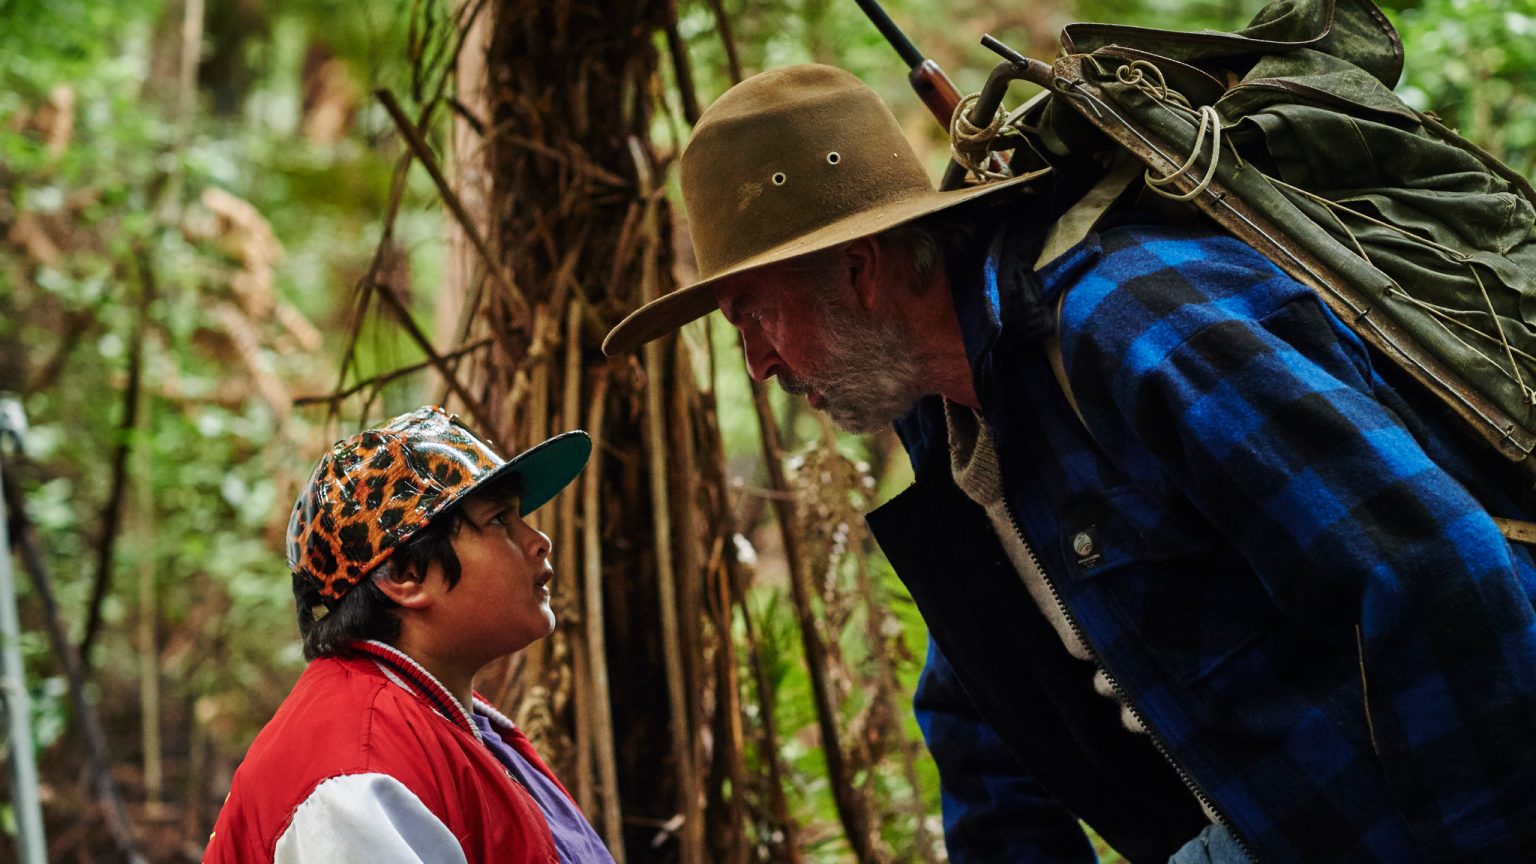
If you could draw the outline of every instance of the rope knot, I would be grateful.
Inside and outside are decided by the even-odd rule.
[[[1143,60],[1135,60],[1117,68],[1115,74],[1119,83],[1135,87],[1150,98],[1158,102],[1176,105],[1197,115],[1199,122],[1194,143],[1187,159],[1175,170],[1161,177],[1154,177],[1149,169],[1143,175],[1149,189],[1173,201],[1190,201],[1205,191],[1215,179],[1221,153],[1220,145],[1222,124],[1220,116],[1212,105],[1200,105],[1197,110],[1183,94],[1169,88],[1162,70],[1153,63]],[[1191,174],[1209,137],[1208,167],[1205,174],[1190,191],[1180,194],[1164,189],[1179,178]]]
[[[999,107],[986,127],[978,126],[969,119],[970,110],[981,94],[977,92],[968,95],[961,99],[953,112],[950,124],[951,153],[955,161],[974,175],[986,181],[1004,180],[1011,178],[1009,173],[992,169],[987,165],[993,151],[993,144],[1003,128],[1007,112]]]

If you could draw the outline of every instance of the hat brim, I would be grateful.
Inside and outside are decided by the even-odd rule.
[[[518,473],[522,480],[520,511],[523,516],[530,514],[551,500],[577,477],[585,466],[592,451],[592,440],[585,431],[575,430],[554,436],[516,456],[483,478],[461,497],[465,497],[497,479],[512,473]]]
[[[1049,172],[1049,167],[1003,181],[957,190],[935,191],[892,202],[847,217],[730,265],[688,286],[646,303],[620,321],[605,338],[602,349],[607,357],[629,352],[717,309],[718,305],[713,288],[722,280],[752,270],[830,248],[863,237],[878,233],[981,197],[1016,188]]]

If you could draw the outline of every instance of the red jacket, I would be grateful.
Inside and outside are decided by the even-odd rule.
[[[396,790],[389,777],[408,789],[455,838],[468,862],[555,864],[558,860],[548,825],[535,800],[488,751],[456,700],[408,657],[381,643],[355,643],[356,653],[312,661],[270,722],[258,735],[233,778],[231,791],[220,813],[204,860],[208,862],[271,862],[296,812],[325,780],[372,774]],[[503,739],[541,772],[554,779],[521,732],[507,724],[497,726]],[[355,821],[342,830],[357,832]]]

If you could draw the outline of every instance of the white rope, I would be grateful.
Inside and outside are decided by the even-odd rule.
[[[1193,113],[1194,107],[1183,94],[1168,87],[1162,69],[1149,61],[1135,60],[1116,69],[1116,78],[1123,84],[1135,86],[1156,101],[1164,103],[1172,102]],[[1155,85],[1151,79],[1156,78]]]
[[[1504,348],[1509,362],[1525,402],[1529,405],[1536,405],[1536,392],[1524,382],[1518,365],[1515,360],[1512,348],[1504,331],[1502,322],[1495,310],[1485,285],[1472,261],[1468,261],[1467,266],[1476,280],[1490,315],[1498,332],[1499,341]]]
[[[1469,312],[1465,309],[1454,309],[1415,297],[1397,286],[1391,286],[1384,294],[1402,301],[1410,306],[1415,306],[1430,315],[1447,335],[1462,344],[1465,348],[1493,364],[1495,371],[1512,381],[1519,381],[1482,350],[1457,335],[1446,324],[1453,324],[1483,340],[1498,343],[1499,339],[1455,316],[1458,315],[1481,315],[1481,312]],[[1511,347],[1511,351],[1532,363],[1536,363],[1536,358],[1516,347]]]
[[[992,152],[992,144],[1004,126],[1006,112],[999,107],[986,127],[979,127],[969,120],[970,109],[981,95],[978,91],[962,98],[953,112],[950,125],[950,148],[953,159],[970,173],[985,181],[1009,180],[1012,175],[1006,171],[994,170],[988,167]]]
[[[1215,178],[1220,159],[1221,147],[1221,118],[1212,106],[1203,105],[1196,109],[1183,94],[1168,87],[1162,69],[1146,60],[1136,60],[1116,68],[1116,78],[1123,84],[1136,87],[1151,99],[1166,106],[1175,105],[1198,116],[1199,122],[1195,141],[1187,160],[1174,171],[1162,177],[1154,177],[1149,168],[1144,174],[1145,181],[1151,190],[1168,199],[1181,202],[1190,201],[1208,189]],[[1208,134],[1210,138],[1210,151],[1208,168],[1201,180],[1188,192],[1180,194],[1163,189],[1189,174],[1196,166]]]
[[[1214,180],[1220,160],[1221,120],[1213,106],[1199,106],[1200,122],[1192,151],[1184,163],[1175,171],[1162,177],[1153,177],[1149,168],[1144,174],[1145,181],[1154,192],[1173,201],[1190,201],[1207,189]],[[1209,165],[1203,178],[1188,192],[1180,194],[1166,191],[1162,188],[1189,174],[1196,164],[1209,131],[1210,141]]]

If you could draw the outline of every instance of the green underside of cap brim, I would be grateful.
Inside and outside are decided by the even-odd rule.
[[[528,515],[550,501],[578,476],[586,464],[592,451],[592,441],[586,432],[577,430],[557,435],[516,456],[476,484],[476,489],[508,474],[517,473],[522,479],[521,515]]]

